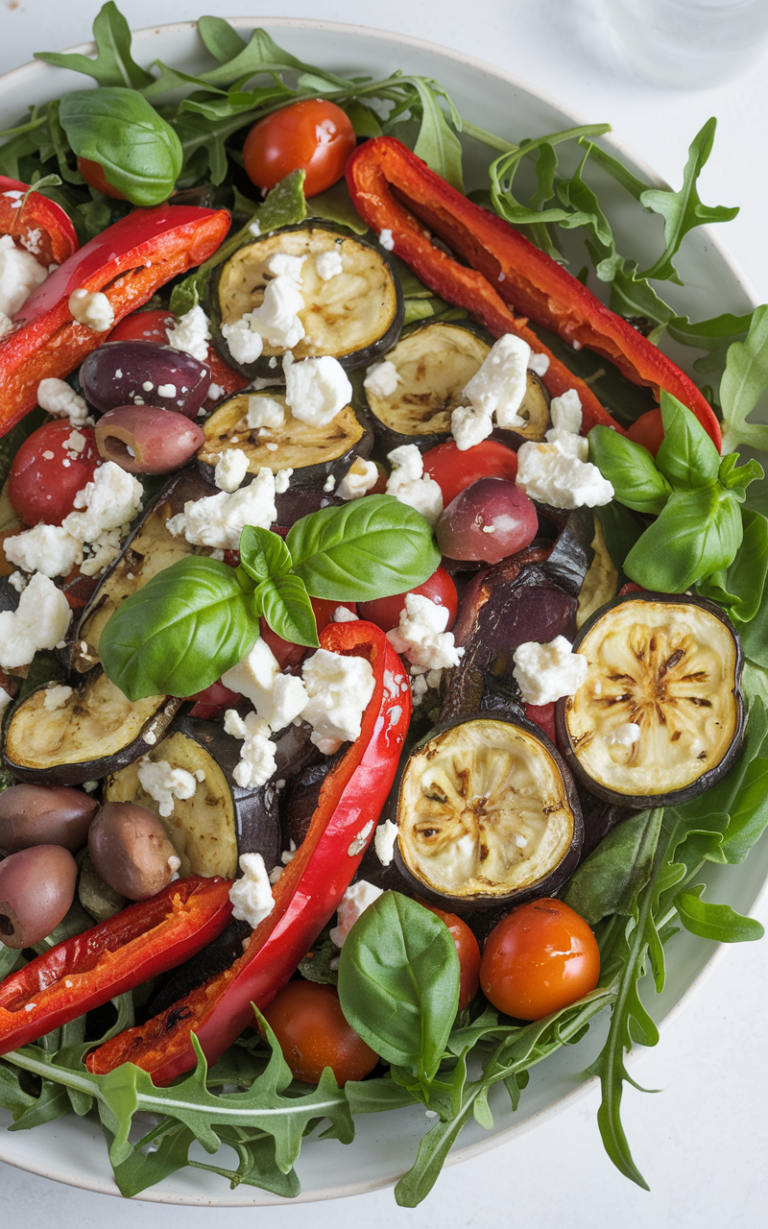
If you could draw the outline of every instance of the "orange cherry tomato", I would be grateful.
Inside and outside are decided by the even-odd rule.
[[[460,450],[452,439],[423,453],[424,474],[437,482],[442,491],[444,507],[448,506],[464,489],[485,477],[499,477],[515,482],[518,466],[517,454],[505,445],[495,440],[486,440],[468,449]]]
[[[293,170],[305,170],[304,192],[308,198],[327,190],[342,177],[347,160],[357,144],[352,123],[343,110],[331,102],[320,99],[310,99],[291,104],[257,122],[248,133],[243,148],[245,170],[251,181],[263,191],[269,190]]]
[[[497,1009],[515,1018],[530,1021],[537,1020],[571,1004],[596,987],[600,972],[600,954],[593,932],[583,918],[558,899],[543,898],[519,907],[499,923],[489,936],[483,952],[480,973],[480,984],[485,995]]]
[[[378,1056],[349,1025],[342,1012],[337,992],[332,986],[296,979],[288,983],[262,1013],[276,1035],[286,1061],[295,1078],[317,1085],[326,1066],[331,1068],[338,1084],[342,1085],[349,1080],[361,1080],[372,1071],[378,1062]]]
[[[458,597],[455,584],[449,573],[440,565],[435,572],[421,585],[407,592],[426,596],[437,605],[448,607],[449,615],[446,630],[450,630],[455,623],[458,609]],[[360,617],[371,622],[386,632],[399,626],[401,612],[405,609],[406,592],[357,604]]]
[[[480,948],[476,937],[468,925],[457,915],[443,911],[431,905],[425,906],[444,922],[453,937],[460,963],[460,984],[458,1009],[463,1010],[472,1002],[478,992],[481,961]]]
[[[107,181],[104,170],[98,162],[77,156],[77,168],[89,186],[111,199],[126,200],[125,195],[115,188]]]
[[[639,417],[627,430],[627,437],[634,442],[643,446],[655,457],[664,438],[664,431],[661,410],[657,408],[649,411]]]

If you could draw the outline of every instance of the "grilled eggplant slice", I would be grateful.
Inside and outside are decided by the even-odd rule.
[[[575,774],[600,798],[634,808],[687,802],[713,784],[729,769],[741,750],[744,730],[744,705],[740,687],[742,655],[739,639],[729,619],[715,604],[697,597],[640,594],[617,599],[584,626],[573,647],[589,661],[588,678],[574,696],[558,701],[556,713],[558,742]]]
[[[99,668],[94,668],[58,707],[46,708],[46,687],[36,690],[17,706],[6,728],[4,751],[5,762],[19,780],[44,784],[75,785],[101,777],[131,763],[149,751],[160,740],[183,702],[172,697],[152,696],[131,703]]]
[[[562,885],[578,864],[583,837],[582,817],[574,783],[557,749],[532,722],[480,714],[436,727],[411,753],[402,776],[397,809],[395,861],[416,892],[435,905],[460,914],[511,906],[535,895],[548,895]]]
[[[198,462],[205,478],[212,482],[214,469],[223,451],[237,447],[248,456],[248,472],[255,475],[264,466],[276,473],[282,469],[292,469],[291,485],[312,483],[322,485],[330,477],[340,481],[358,456],[369,457],[374,435],[350,404],[344,407],[328,425],[320,428],[294,418],[281,389],[269,389],[257,393],[239,392],[218,407],[204,425],[205,442],[198,454]],[[248,427],[249,408],[262,399],[274,400],[283,408],[284,418],[282,425],[273,427]]]
[[[271,257],[280,254],[303,257],[301,290],[305,305],[298,313],[306,335],[291,348],[295,359],[324,355],[334,355],[348,371],[369,363],[395,343],[402,327],[404,311],[401,288],[380,248],[324,224],[314,221],[276,231],[247,243],[221,265],[212,279],[210,311],[215,343],[225,361],[250,378],[279,374],[280,348],[265,342],[261,357],[253,363],[238,363],[230,352],[222,332],[223,325],[231,325],[260,306],[270,274],[266,266]],[[317,272],[314,258],[334,251],[342,258],[342,272],[323,282]]]

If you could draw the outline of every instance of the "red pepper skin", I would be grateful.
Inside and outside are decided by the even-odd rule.
[[[210,1064],[216,1061],[253,1018],[252,1002],[262,1010],[283,987],[335,911],[370,842],[383,805],[393,783],[411,712],[410,689],[402,690],[405,674],[402,664],[383,633],[371,623],[360,621],[327,625],[320,635],[321,647],[335,652],[366,657],[373,667],[375,688],[362,722],[361,735],[327,777],[305,839],[273,888],[274,908],[253,932],[246,950],[234,964],[145,1025],[127,1030],[88,1055],[87,1066],[91,1072],[105,1073],[127,1060],[150,1072],[156,1085],[165,1085],[197,1063],[189,1035],[193,1029]]]
[[[72,256],[79,246],[75,229],[71,220],[63,208],[39,193],[30,191],[29,185],[0,175],[0,234],[8,234],[19,241],[46,268],[53,263],[59,265]],[[19,192],[23,193],[21,199],[15,195]],[[29,192],[22,206],[21,200]]]
[[[515,319],[508,306],[571,343],[588,348],[611,360],[631,382],[651,387],[657,399],[661,389],[673,394],[694,413],[720,450],[721,430],[712,408],[690,378],[623,318],[609,309],[571,274],[501,218],[464,197],[393,137],[381,137],[363,143],[347,162],[346,177],[355,208],[374,230],[391,229],[395,251],[433,291],[477,316],[495,337],[510,331],[526,339],[536,352],[550,354],[550,368],[542,380],[553,396],[575,387],[581,399],[585,432],[598,423],[619,428],[589,388],[552,355],[527,326],[527,319]],[[434,232],[471,266],[468,270],[431,244],[430,232]]]
[[[188,959],[222,932],[233,910],[228,896],[232,881],[214,877],[193,876],[173,882],[151,899],[131,905],[90,930],[58,944],[0,983],[0,1054],[8,1053]]]
[[[36,404],[38,383],[46,377],[65,377],[108,337],[109,331],[97,332],[75,321],[69,308],[69,295],[78,288],[104,293],[112,305],[115,323],[147,301],[168,280],[203,262],[216,250],[228,231],[230,219],[228,212],[185,206],[162,205],[152,209],[136,209],[91,240],[50,275],[25,302],[13,319],[16,329],[0,345],[0,384],[4,390],[0,409],[0,435],[5,432]]]

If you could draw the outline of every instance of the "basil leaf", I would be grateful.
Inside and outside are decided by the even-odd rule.
[[[700,883],[674,897],[680,919],[687,930],[696,935],[718,942],[738,942],[758,940],[763,937],[764,929],[759,921],[739,914],[728,905],[712,903],[700,900],[706,885]]]
[[[655,522],[647,529],[625,560],[624,569],[627,576],[647,589],[669,593],[681,593],[698,581],[732,562],[741,543],[742,529],[739,502],[735,494],[716,483],[704,488],[674,492]]]
[[[239,546],[241,565],[252,579],[259,582],[287,574],[291,568],[291,555],[282,538],[277,533],[258,527],[246,526],[242,529]]]
[[[296,575],[282,575],[262,583],[256,591],[255,597],[270,629],[286,641],[310,647],[319,647],[315,615],[303,581]]]
[[[137,89],[152,84],[155,78],[134,62],[131,53],[131,31],[128,21],[119,11],[115,3],[110,0],[100,10],[93,22],[93,33],[98,55],[94,58],[80,54],[36,53],[34,58],[76,72],[87,74],[93,78],[102,86],[126,85]]]
[[[245,656],[258,638],[259,626],[257,613],[235,570],[223,563],[203,556],[181,559],[151,579],[143,588],[126,599],[107,622],[99,641],[99,654],[108,677],[132,700],[156,694],[191,695],[210,685]]]
[[[706,578],[699,586],[700,593],[724,606],[733,620],[739,625],[749,624],[761,611],[768,569],[768,522],[763,515],[742,507],[743,540],[738,553],[729,567]],[[768,616],[768,605],[764,617]]]
[[[720,401],[723,413],[723,452],[730,452],[745,444],[758,449],[768,449],[768,425],[747,422],[747,418],[768,387],[768,304],[755,309],[746,339],[742,342],[734,342],[728,349],[725,369],[720,386]]]
[[[421,1079],[432,1079],[440,1064],[457,1010],[459,989],[459,963],[454,941],[442,920],[412,899],[395,892],[386,892],[363,912],[348,934],[340,955],[338,988],[343,1014],[354,1029],[386,1060],[409,1069]]]
[[[645,448],[608,427],[596,426],[588,434],[590,459],[614,488],[615,497],[619,502],[636,511],[648,514],[657,514],[662,511],[672,491],[670,484],[658,468],[650,452]]]
[[[720,455],[714,443],[692,412],[668,392],[662,390],[660,400],[664,430],[664,438],[656,456],[656,465],[675,487],[683,486],[693,488],[706,486],[717,479],[720,462]]]
[[[344,506],[322,509],[299,520],[289,531],[286,542],[293,559],[293,573],[301,577],[312,596],[339,601],[352,600],[363,601],[404,592],[424,582],[437,568],[440,558],[430,526],[421,514],[390,496],[380,495],[349,503]]]
[[[122,192],[133,205],[150,206],[166,201],[173,190],[182,165],[182,148],[177,134],[142,95],[131,89],[112,87],[95,90],[77,91],[65,96],[60,103],[60,120],[75,155],[100,163],[110,185]]]

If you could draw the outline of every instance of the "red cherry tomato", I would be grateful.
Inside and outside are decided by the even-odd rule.
[[[549,703],[541,706],[536,706],[528,704],[525,709],[525,715],[529,720],[533,722],[550,738],[553,743],[556,743],[555,720],[555,703]]]
[[[645,413],[630,426],[627,431],[627,437],[634,442],[643,446],[655,457],[664,438],[664,431],[661,409],[654,409]]]
[[[147,341],[167,345],[168,341],[166,330],[176,325],[176,318],[174,314],[166,310],[160,309],[134,312],[122,319],[109,334],[108,342],[134,340]]]
[[[309,1083],[318,1084],[325,1066],[331,1068],[338,1084],[342,1085],[350,1080],[361,1080],[372,1071],[378,1061],[378,1056],[349,1025],[343,1015],[336,990],[332,986],[300,980],[290,982],[262,1012],[276,1036],[286,1061],[294,1076]]]
[[[458,1010],[462,1010],[472,1002],[478,992],[481,957],[478,941],[469,926],[457,915],[443,911],[430,905],[425,906],[447,925],[454,940],[460,964],[460,984]]]
[[[216,717],[226,708],[234,707],[241,698],[241,694],[233,691],[218,680],[207,688],[189,697],[194,703],[189,715],[196,718],[211,719]]]
[[[107,181],[104,170],[98,162],[77,156],[77,168],[89,186],[111,199],[126,200],[125,195],[115,188]]]
[[[423,453],[424,475],[432,477],[442,489],[444,507],[448,506],[459,493],[480,479],[486,477],[500,477],[515,482],[518,465],[516,453],[498,441],[486,440],[471,448],[460,451],[454,441],[448,441]]]
[[[458,605],[458,598],[455,584],[447,571],[441,566],[421,585],[407,592],[428,596],[435,604],[447,607],[449,612],[447,631],[453,627],[457,615]],[[358,604],[359,617],[373,623],[385,632],[397,627],[400,620],[400,614],[405,608],[406,593],[391,596]]]
[[[484,948],[480,972],[480,984],[485,995],[498,1010],[516,1018],[530,1021],[537,1020],[574,1002],[595,988],[600,975],[600,957],[597,942],[587,922],[560,900],[543,898],[522,906],[503,919],[490,934]]]
[[[242,150],[246,173],[252,182],[263,190],[269,190],[293,170],[305,170],[304,192],[308,198],[327,190],[342,177],[347,160],[357,145],[354,130],[344,111],[333,103],[318,98],[293,103],[257,122],[248,133]]]
[[[41,522],[58,526],[74,508],[74,497],[91,480],[100,461],[93,428],[86,427],[76,428],[86,441],[82,451],[76,453],[67,442],[75,430],[67,420],[51,422],[40,427],[27,438],[16,453],[8,479],[8,494],[14,511],[28,525],[33,526]]]

